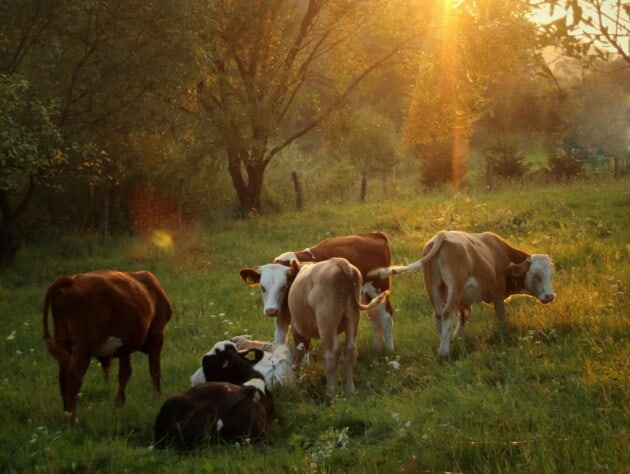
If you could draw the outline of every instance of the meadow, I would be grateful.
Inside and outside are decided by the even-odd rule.
[[[402,200],[308,207],[303,211],[191,227],[172,235],[172,242],[163,234],[111,238],[105,247],[96,236],[51,234],[49,240],[22,245],[14,267],[0,271],[0,464],[3,472],[245,472],[347,473],[362,472],[409,473],[415,472],[568,473],[630,472],[630,184],[628,178],[499,191],[452,195],[440,193]],[[371,326],[364,316],[359,332],[359,357],[355,371],[356,395],[344,398],[341,386],[333,407],[325,404],[323,360],[319,344],[315,341],[310,362],[297,388],[275,390],[277,417],[267,438],[256,445],[211,445],[187,455],[152,449],[153,422],[164,399],[184,391],[203,354],[218,340],[245,333],[267,341],[273,337],[273,321],[263,315],[258,290],[247,287],[238,276],[240,268],[267,263],[282,251],[300,249],[330,236],[379,230],[389,235],[394,264],[406,264],[418,258],[424,242],[440,229],[496,232],[527,252],[550,254],[556,265],[555,302],[545,306],[525,296],[507,302],[508,332],[498,333],[491,306],[477,305],[462,339],[453,342],[451,359],[442,363],[436,355],[439,344],[420,272],[394,277],[393,288],[395,354],[387,355],[373,351]],[[84,380],[74,428],[65,426],[54,360],[47,354],[42,337],[42,302],[47,286],[56,276],[99,269],[152,270],[162,283],[175,307],[162,356],[162,394],[152,393],[146,355],[134,353],[126,406],[114,406],[117,363],[107,384],[95,360]]]

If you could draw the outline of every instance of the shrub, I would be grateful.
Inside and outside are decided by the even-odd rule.
[[[525,162],[525,158],[523,153],[518,151],[514,144],[502,142],[497,142],[483,152],[488,164],[492,165],[494,173],[498,176],[510,179],[523,177],[529,170],[529,164]]]
[[[580,176],[584,174],[584,154],[582,149],[575,147],[576,148],[562,149],[551,155],[548,160],[551,175],[555,180],[567,182],[573,178]]]

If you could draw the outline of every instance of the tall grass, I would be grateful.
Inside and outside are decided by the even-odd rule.
[[[212,228],[196,227],[174,236],[174,246],[162,249],[151,244],[150,236],[114,239],[105,247],[89,236],[67,236],[43,246],[23,246],[14,268],[0,272],[0,446],[0,464],[5,472],[470,472],[621,472],[630,470],[629,415],[630,191],[627,180],[452,196],[440,194],[401,201],[309,208],[305,211],[222,223]],[[243,284],[237,270],[267,262],[282,251],[301,248],[329,236],[381,229],[390,236],[394,263],[407,263],[418,258],[424,242],[440,229],[492,230],[529,252],[550,253],[556,264],[556,301],[545,307],[528,298],[513,298],[507,305],[509,332],[497,332],[491,307],[477,306],[462,340],[454,341],[451,360],[441,363],[436,357],[438,343],[420,273],[397,276],[393,287],[395,355],[374,354],[370,324],[362,320],[359,336],[359,358],[355,373],[357,394],[346,399],[340,391],[333,407],[326,406],[323,396],[325,379],[320,345],[315,343],[310,365],[297,388],[274,391],[278,414],[269,436],[258,445],[213,445],[187,456],[152,450],[152,426],[160,406],[167,397],[184,391],[201,357],[215,341],[244,332],[266,340],[274,334],[272,321],[262,315],[259,293]],[[58,275],[92,270],[98,268],[149,269],[159,276],[176,310],[168,326],[163,358],[163,395],[152,394],[146,356],[134,353],[126,406],[114,407],[115,377],[106,384],[97,364],[92,365],[85,378],[78,406],[78,424],[71,429],[64,425],[54,360],[47,354],[41,337],[42,298],[48,284]]]

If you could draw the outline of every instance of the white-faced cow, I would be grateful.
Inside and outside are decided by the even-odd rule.
[[[162,406],[155,422],[154,429],[155,447],[162,448],[170,446],[183,451],[191,449],[213,440],[238,441],[256,441],[268,432],[274,412],[273,397],[266,387],[262,374],[255,370],[255,366],[264,356],[263,351],[256,349],[238,352],[232,343],[215,346],[213,354],[204,356],[203,361],[203,373],[208,382],[197,384],[182,395],[169,398]]]
[[[201,367],[191,376],[190,381],[191,387],[195,386],[210,380],[206,375],[207,367],[213,372],[217,372],[213,366],[208,364],[216,354],[220,353],[230,346],[242,354],[248,354],[250,349],[256,349],[260,350],[262,355],[253,368],[263,376],[266,386],[272,389],[281,386],[289,386],[294,384],[295,378],[293,367],[293,359],[290,349],[284,344],[267,343],[253,340],[250,336],[241,335],[243,336],[237,336],[230,341],[222,341],[215,344],[211,350],[206,353],[202,359]]]
[[[460,337],[465,324],[471,313],[471,305],[478,302],[493,303],[496,317],[501,328],[505,327],[505,310],[504,301],[511,296],[521,294],[536,297],[543,303],[550,303],[554,298],[552,283],[554,268],[549,256],[542,254],[531,254],[511,246],[502,237],[490,232],[472,234],[456,231],[440,231],[423,247],[423,258],[407,266],[395,266],[374,272],[382,276],[393,275],[422,268],[426,290],[433,308],[433,318],[441,338],[439,353],[440,357],[447,357],[449,353],[450,331],[455,314],[460,317],[454,336]]]
[[[384,291],[390,290],[391,282],[389,276],[367,275],[371,270],[391,265],[391,254],[387,236],[380,232],[371,232],[326,239],[304,250],[284,253],[275,258],[272,264],[262,265],[256,269],[246,268],[241,270],[240,275],[249,286],[260,286],[265,315],[276,318],[274,338],[275,343],[286,343],[287,336],[291,320],[286,301],[292,273],[289,267],[291,259],[301,262],[320,262],[335,257],[345,258],[360,271],[363,279],[363,302],[368,301]],[[388,295],[383,304],[368,311],[373,330],[375,346],[379,349],[385,348],[390,353],[394,351],[393,336],[393,310]]]
[[[366,305],[361,303],[361,295],[362,279],[360,271],[346,259],[335,257],[325,261],[316,263],[302,263],[292,260],[290,269],[295,274],[288,296],[288,305],[292,318],[293,332],[295,345],[294,360],[298,375],[302,358],[309,348],[311,339],[320,339],[323,349],[326,373],[326,395],[329,400],[333,399],[336,383],[338,362],[340,353],[340,346],[337,335],[345,332],[344,362],[345,394],[351,394],[355,391],[353,371],[357,356],[356,340],[360,318],[360,311],[368,311],[383,303],[389,294],[388,290],[379,294]]]
[[[148,354],[150,373],[155,391],[160,391],[160,357],[165,335],[165,327],[172,315],[172,307],[164,290],[153,274],[147,271],[133,272],[124,272],[109,270],[103,270],[87,273],[59,277],[48,287],[45,297],[43,315],[43,333],[49,352],[58,361],[60,390],[65,414],[70,424],[74,423],[77,397],[92,356],[100,361],[107,378],[111,358],[119,358],[119,386],[115,401],[121,404],[125,402],[125,388],[131,374],[130,354],[135,351],[141,351]],[[48,324],[49,307],[52,313],[55,334],[50,336]]]

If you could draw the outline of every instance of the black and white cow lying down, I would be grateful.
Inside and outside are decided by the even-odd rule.
[[[238,352],[233,344],[228,344],[221,350],[216,350],[214,354],[204,356],[203,369],[207,382],[196,385],[183,394],[169,398],[162,406],[154,424],[154,441],[157,448],[173,447],[183,452],[216,440],[255,442],[268,432],[274,412],[273,398],[266,386],[262,375],[253,368],[264,356],[263,350],[255,349]]]
[[[230,341],[222,341],[215,344],[212,349],[205,354],[200,368],[190,377],[190,385],[193,387],[209,380],[205,373],[205,358],[213,355],[229,346],[233,347],[239,352],[243,353],[250,349],[259,349],[263,351],[261,359],[254,365],[254,369],[261,374],[264,378],[266,386],[271,389],[283,386],[290,386],[294,384],[296,380],[291,350],[284,344],[279,344],[254,340],[248,335],[234,336]]]

